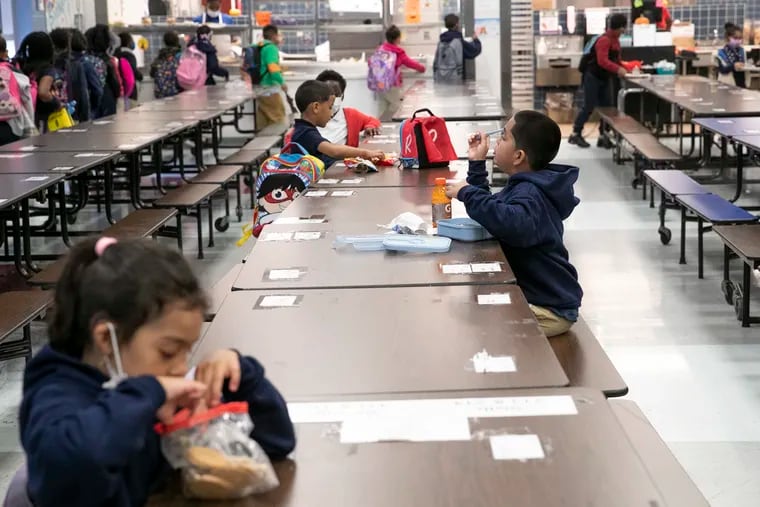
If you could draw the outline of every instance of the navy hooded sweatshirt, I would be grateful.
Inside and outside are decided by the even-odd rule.
[[[164,481],[170,469],[161,452],[159,436],[154,432],[155,414],[165,401],[165,393],[155,376],[129,377],[111,391],[101,387],[108,378],[97,370],[68,355],[60,353],[47,346],[34,357],[25,370],[20,419],[21,440],[26,453],[28,469],[28,493],[36,507],[71,505],[82,507],[135,507],[144,505],[156,487]],[[237,393],[230,393],[225,386],[224,401],[247,401],[255,427],[252,436],[272,459],[282,459],[292,451],[295,445],[294,431],[284,401],[278,391],[264,376],[264,369],[255,359],[241,356],[241,382]]]
[[[441,33],[439,38],[440,42],[449,43],[455,39],[460,39],[462,42],[464,58],[467,59],[473,59],[480,55],[482,48],[480,40],[476,39],[471,42],[464,40],[462,33],[456,30],[448,30],[448,31]]]
[[[579,171],[577,167],[555,164],[551,164],[544,170],[517,173],[511,176],[506,187],[497,194],[491,194],[484,161],[471,161],[467,181],[469,185],[459,190],[458,199],[464,203],[469,216],[483,226],[498,240],[522,290],[530,304],[547,308],[558,315],[572,321],[577,320],[577,311],[580,306],[583,293],[579,284],[576,270],[569,261],[569,254],[563,243],[563,220],[567,218],[580,201],[574,194],[573,186],[577,179]]]

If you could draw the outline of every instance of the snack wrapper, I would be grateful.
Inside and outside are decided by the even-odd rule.
[[[191,415],[189,411],[183,410],[176,415],[173,423],[169,425],[161,424],[156,425],[156,431],[162,436],[161,447],[164,455],[173,468],[182,470],[184,495],[190,498],[212,500],[240,499],[250,495],[270,491],[278,486],[279,482],[269,459],[261,447],[249,436],[254,426],[249,414],[247,403],[228,403],[201,413]]]
[[[348,158],[344,159],[344,163],[348,169],[356,173],[360,174],[364,174],[370,172],[378,172],[376,165],[372,161],[356,157],[358,158]]]

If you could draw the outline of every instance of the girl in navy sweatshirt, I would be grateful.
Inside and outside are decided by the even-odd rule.
[[[27,458],[28,471],[27,492],[35,507],[68,505],[121,507],[142,506],[170,472],[153,427],[157,421],[170,422],[178,408],[194,408],[204,404],[215,405],[222,401],[247,401],[255,427],[251,435],[273,460],[285,458],[295,446],[294,432],[284,400],[274,386],[265,378],[262,366],[253,358],[241,356],[233,350],[220,350],[202,360],[194,374],[189,375],[188,358],[200,332],[206,306],[205,296],[182,254],[150,242],[135,241],[119,242],[111,238],[82,242],[73,249],[56,289],[54,309],[49,328],[50,343],[32,359],[25,371],[20,419],[21,439]]]

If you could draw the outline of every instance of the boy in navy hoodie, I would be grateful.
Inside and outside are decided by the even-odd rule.
[[[490,193],[485,163],[489,147],[488,138],[482,134],[473,135],[469,141],[469,154],[470,164],[467,181],[447,184],[447,195],[463,202],[470,217],[478,222],[499,240],[506,257],[542,329],[548,337],[566,332],[577,319],[583,293],[579,284],[576,270],[569,261],[569,254],[563,243],[563,223],[580,201],[572,191],[580,170],[575,167],[551,163],[559,150],[561,135],[558,125],[545,115],[534,111],[521,111],[508,121],[495,149],[494,160],[498,167],[510,176],[507,186],[497,194]]]

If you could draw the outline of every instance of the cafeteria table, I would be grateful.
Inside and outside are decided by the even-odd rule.
[[[311,188],[346,188],[369,187],[431,187],[435,185],[435,180],[442,177],[448,180],[466,180],[469,162],[465,160],[456,160],[449,163],[448,167],[425,169],[405,169],[399,165],[392,167],[379,167],[377,172],[358,174],[347,168],[343,162],[334,163],[318,181],[312,184]],[[486,163],[489,178],[493,172],[493,162],[489,159]]]
[[[578,388],[557,389],[464,391],[389,395],[356,395],[289,403],[289,412],[296,425],[297,448],[290,458],[274,465],[280,484],[274,491],[235,502],[234,507],[358,506],[367,507],[491,507],[497,505],[530,507],[603,506],[628,507],[651,507],[667,505],[656,484],[657,478],[649,474],[604,397],[598,391]],[[176,487],[151,499],[148,507],[173,507],[187,504]]]
[[[545,336],[539,327],[520,289],[513,284],[500,287],[471,285],[403,288],[394,287],[345,290],[235,291],[228,295],[195,353],[196,358],[219,348],[230,348],[255,357],[267,367],[267,375],[287,399],[299,396],[369,393],[383,393],[567,386],[568,380]],[[254,327],[240,326],[241,321],[255,323]]]

